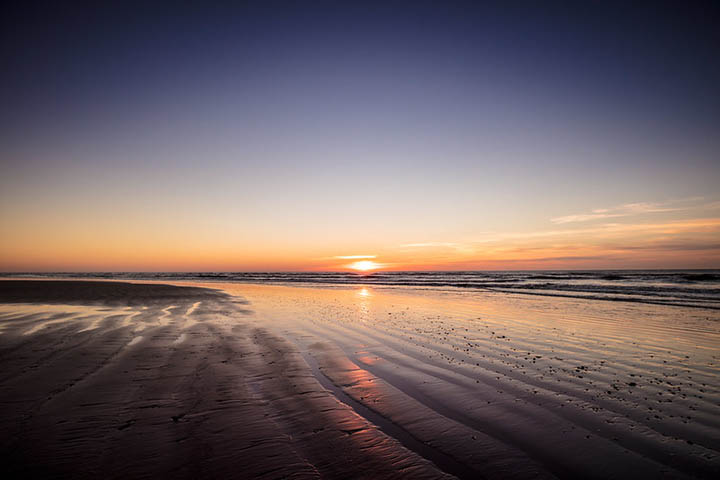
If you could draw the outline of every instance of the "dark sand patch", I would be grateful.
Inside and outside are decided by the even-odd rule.
[[[186,303],[190,303],[207,298],[222,299],[227,299],[231,297],[223,292],[206,288],[190,287],[184,287],[160,284],[143,284],[120,282],[96,281],[87,281],[19,280],[0,280],[0,303],[32,303],[55,304],[100,304],[113,306],[120,305],[142,305],[163,302],[172,303],[173,299]]]

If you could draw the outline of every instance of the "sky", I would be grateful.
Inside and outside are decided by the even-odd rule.
[[[96,2],[104,5],[28,1],[4,11],[0,27],[0,271],[267,271],[342,270],[356,266],[397,270],[692,268],[720,268],[720,42],[716,33],[720,9],[717,2],[330,2],[229,2],[209,6],[187,2]]]

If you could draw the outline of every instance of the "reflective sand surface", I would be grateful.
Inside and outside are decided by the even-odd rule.
[[[174,474],[182,476],[369,478],[435,478],[450,475],[467,478],[684,478],[712,478],[720,472],[720,382],[719,378],[720,320],[716,311],[676,307],[445,290],[363,287],[301,287],[211,283],[192,285],[219,289],[231,295],[190,296],[143,293],[142,299],[123,302],[95,298],[50,305],[34,303],[0,304],[0,355],[4,368],[0,391],[3,452],[14,454],[16,469],[31,461],[38,473],[77,473],[81,463],[85,472],[109,476]]]
[[[720,383],[717,376],[720,351],[720,326],[717,312],[671,307],[563,299],[541,299],[499,294],[483,294],[452,291],[368,288],[302,288],[223,284],[224,290],[241,293],[249,300],[257,318],[278,330],[316,360],[323,374],[355,400],[405,429],[408,434],[486,473],[496,468],[500,475],[511,457],[514,471],[531,471],[535,466],[561,476],[623,476],[686,472],[705,476],[717,471],[720,445]]]

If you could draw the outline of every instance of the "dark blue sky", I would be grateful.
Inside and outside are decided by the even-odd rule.
[[[483,95],[484,86],[504,86],[522,97],[547,96],[550,103],[581,103],[577,107],[618,109],[630,119],[674,119],[682,127],[699,132],[717,126],[719,113],[718,10],[717,2],[565,2],[376,2],[293,2],[228,2],[228,6],[203,6],[185,2],[115,2],[117,6],[71,6],[72,2],[30,2],[4,13],[2,97],[4,106],[3,125],[66,107],[68,116],[87,108],[120,108],[129,101],[149,101],[163,94],[178,102],[197,94],[198,85],[237,81],[237,89],[274,88],[291,96],[297,80],[320,84],[329,93],[368,95],[395,95],[414,88],[420,96],[430,96],[436,88],[455,87],[464,96]],[[359,84],[342,85],[360,72]],[[397,74],[399,86],[382,82]]]

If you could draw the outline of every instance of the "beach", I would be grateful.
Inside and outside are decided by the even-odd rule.
[[[27,477],[332,478],[715,478],[720,472],[720,311],[711,308],[432,287],[372,285],[275,285],[229,282],[161,281],[27,280],[0,280],[0,449],[9,472]]]

